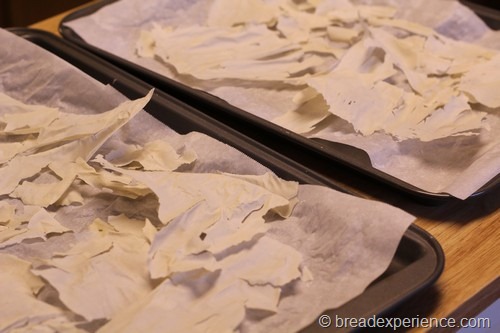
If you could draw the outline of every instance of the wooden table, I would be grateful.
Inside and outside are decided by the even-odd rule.
[[[446,260],[444,272],[435,285],[421,293],[401,306],[395,313],[388,315],[402,318],[423,317],[433,318],[456,317],[469,317],[473,316],[500,297],[500,189],[480,198],[449,202],[443,205],[433,206],[422,205],[408,198],[382,192],[378,189],[372,189],[362,184],[364,194],[388,202],[409,212],[417,217],[415,224],[426,230],[438,240],[445,252]],[[48,31],[58,35],[58,22],[71,11],[69,11],[32,25],[31,27]],[[420,332],[424,330],[412,328],[407,332]]]

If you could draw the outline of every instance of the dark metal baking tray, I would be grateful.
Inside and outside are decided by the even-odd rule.
[[[306,152],[321,155],[329,163],[343,165],[371,178],[380,184],[390,186],[395,189],[427,203],[435,204],[454,199],[451,195],[444,193],[437,193],[426,191],[372,167],[368,154],[361,150],[347,145],[319,139],[309,139],[270,122],[234,106],[219,98],[206,92],[192,88],[115,55],[85,42],[75,31],[68,27],[65,23],[91,14],[103,7],[118,0],[103,0],[70,14],[63,19],[59,27],[59,31],[64,38],[106,59],[154,86],[199,109],[246,135],[260,141],[269,147],[295,159],[299,159]],[[500,185],[500,175],[498,175],[470,196],[474,197],[482,195]],[[309,168],[316,168],[313,164]]]
[[[359,296],[335,310],[326,311],[326,315],[359,318],[369,318],[375,315],[379,316],[392,310],[407,299],[431,285],[439,278],[444,266],[444,254],[438,242],[430,234],[412,224],[405,233],[388,269]],[[203,113],[161,92],[156,92],[145,110],[167,125],[180,133],[186,133],[194,130],[207,134],[240,150],[267,166],[279,175],[305,183],[323,185],[339,189],[339,187],[323,176],[305,169],[284,156],[282,156],[259,143],[244,137],[239,133],[209,117]],[[152,87],[100,58],[49,33],[25,28],[14,28],[9,30],[58,56],[103,83],[111,85],[129,98],[144,96]],[[315,322],[302,331],[307,332],[325,331]],[[347,330],[330,327],[329,332],[344,332]]]

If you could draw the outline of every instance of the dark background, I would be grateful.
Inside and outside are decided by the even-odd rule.
[[[55,15],[88,2],[91,0],[0,0],[0,27],[26,26],[44,19]]]
[[[487,7],[493,8],[497,10],[500,10],[500,1],[498,0],[467,0],[462,2],[466,2],[473,3]]]

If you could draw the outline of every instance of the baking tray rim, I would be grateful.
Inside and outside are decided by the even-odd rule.
[[[366,288],[362,294],[338,308],[324,312],[327,313],[340,313],[344,312],[352,316],[352,311],[353,304],[361,304],[366,303],[367,294],[374,297],[369,299],[375,304],[367,310],[362,309],[360,313],[356,307],[354,314],[358,317],[380,316],[388,313],[413,296],[433,284],[440,276],[444,268],[445,257],[442,248],[436,239],[424,229],[412,224],[405,232],[391,264],[401,250],[408,250],[418,257],[396,272],[384,278],[376,280]],[[119,82],[142,86],[143,90],[141,94],[146,92],[152,87],[87,51],[71,44],[50,33],[40,30],[25,28],[9,28],[7,30],[37,45],[43,44],[42,48],[51,47],[48,51],[54,54],[54,49],[63,54],[70,52],[83,63],[85,63],[98,71],[105,69],[110,72],[109,82],[112,86]],[[181,102],[177,104],[195,114],[198,119],[211,120],[213,125],[224,129],[225,125],[213,120],[200,111],[194,109],[188,105]],[[400,290],[392,285],[393,280],[403,280],[408,279],[418,280],[411,285],[403,286],[399,284],[399,289],[404,289],[403,294],[399,294]],[[156,99],[171,102],[176,99],[168,99],[168,95],[162,92],[156,92],[152,99]],[[311,329],[320,328],[314,322],[301,332],[307,332]],[[227,128],[225,129],[237,138],[239,133]],[[316,184],[333,187],[327,184],[322,184],[323,179],[316,179]],[[305,173],[301,170],[297,170],[297,174]],[[343,330],[338,330],[334,332],[343,332]],[[86,71],[89,76],[94,76]],[[407,248],[401,249],[402,245]],[[60,57],[60,53],[55,55]],[[226,143],[231,145],[231,141]],[[306,175],[306,179],[310,178]]]

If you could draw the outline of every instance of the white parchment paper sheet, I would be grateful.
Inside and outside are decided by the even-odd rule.
[[[300,250],[314,277],[313,281],[300,283],[297,289],[282,299],[278,313],[258,323],[246,322],[242,328],[246,332],[267,332],[274,331],[291,332],[311,323],[323,310],[339,306],[362,293],[365,288],[388,267],[403,234],[414,218],[405,212],[387,205],[350,196],[324,187],[304,185],[299,188],[299,202],[290,219],[273,223],[270,235],[275,238]],[[0,42],[4,47],[0,48],[0,90],[24,102],[60,107],[66,112],[89,113],[101,112],[109,109],[125,99],[122,95],[109,86],[105,86],[53,55],[27,41],[0,29]],[[185,146],[196,151],[199,156],[193,167],[185,172],[225,172],[251,174],[263,174],[267,169],[231,147],[198,133],[179,135],[146,113],[141,112],[115,135],[101,151],[105,151],[115,142],[120,141],[141,143],[160,138],[167,140],[175,147]],[[55,216],[68,228],[77,229],[97,217],[110,207],[134,214],[140,213],[140,206],[114,202],[104,196],[92,198],[82,207],[65,207]],[[45,242],[22,243],[3,249],[0,253],[10,253],[33,262],[41,258],[50,258],[54,252],[68,247],[71,241],[71,233],[56,237],[51,237]],[[9,200],[4,196],[0,200]]]
[[[312,134],[314,136],[351,145],[364,150],[368,153],[374,167],[424,190],[435,193],[445,192],[464,200],[500,172],[500,118],[497,112],[488,116],[489,131],[483,131],[479,137],[454,137],[423,143],[414,139],[397,144],[390,136],[383,134],[376,134],[366,137],[359,136],[339,118],[326,129]],[[217,84],[209,84],[175,76],[167,67],[152,59],[138,58],[135,53],[135,46],[140,30],[150,28],[154,21],[164,25],[183,26],[204,23],[211,0],[184,0],[180,1],[158,0],[122,0],[105,7],[96,13],[67,23],[76,32],[88,43],[144,67],[194,87],[205,90],[244,110],[270,121],[276,117],[295,108],[292,99],[297,91],[285,86],[261,87],[262,88]],[[365,0],[352,2],[369,4],[390,5],[399,8],[398,17],[418,22],[434,28],[439,32],[454,38],[485,45],[489,47],[500,48],[500,33],[493,32],[470,10],[454,0],[425,1],[381,0]]]

